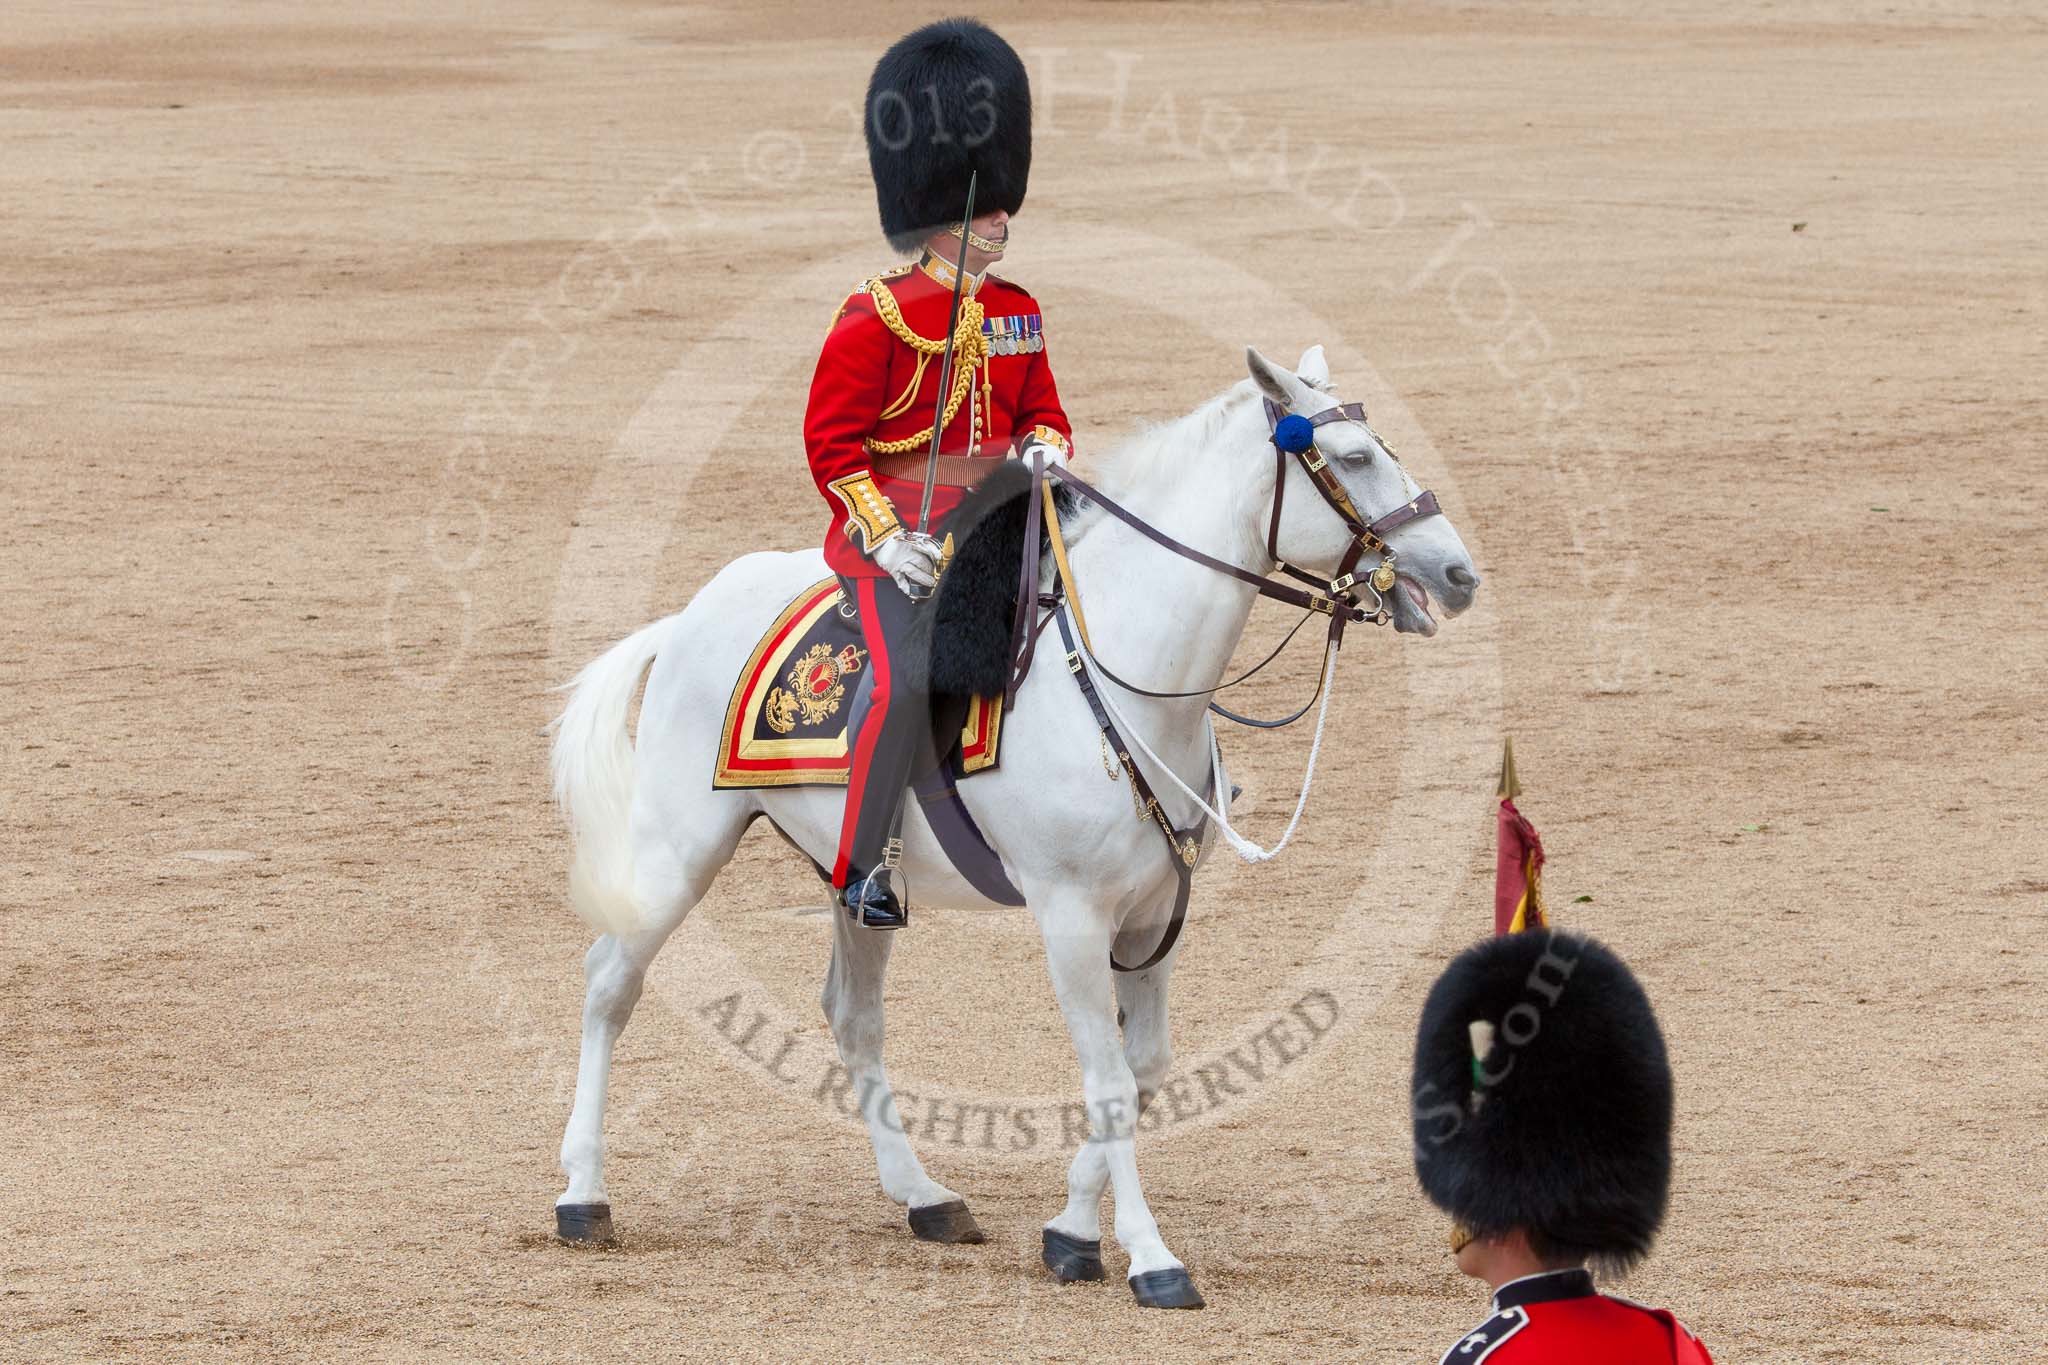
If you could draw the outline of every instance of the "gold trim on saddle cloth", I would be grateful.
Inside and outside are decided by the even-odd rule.
[[[869,658],[856,633],[850,643],[844,631],[834,634],[826,617],[839,608],[843,598],[836,578],[826,578],[809,586],[779,614],[755,646],[737,680],[722,725],[712,784],[716,789],[794,786],[844,786],[848,781],[847,705]],[[963,776],[995,767],[998,761],[1002,711],[1001,698],[974,698],[961,731]]]

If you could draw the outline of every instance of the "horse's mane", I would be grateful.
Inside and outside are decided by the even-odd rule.
[[[1230,387],[1179,418],[1143,426],[1115,444],[1100,458],[1087,461],[1086,475],[1103,493],[1121,502],[1154,481],[1185,477],[1191,454],[1213,447],[1238,404],[1252,389],[1248,381]],[[1063,525],[1070,539],[1077,539],[1105,515],[1100,509],[1075,498],[1063,489],[1060,498]]]
[[[1190,451],[1206,449],[1217,440],[1234,407],[1233,400],[1243,396],[1250,384],[1241,383],[1223,391],[1181,417],[1166,422],[1146,425],[1113,446],[1095,466],[1093,481],[1106,493],[1116,498],[1156,480],[1182,476]]]
[[[958,546],[930,607],[917,613],[900,648],[915,691],[959,696],[1000,695],[1007,686],[1019,560],[1025,553],[1030,500],[1037,496],[1031,473],[1018,461],[1002,461],[963,498],[947,523],[958,533]],[[1139,428],[1091,464],[1087,477],[1105,496],[1121,504],[1151,486],[1194,478],[1214,480],[1216,460],[1205,458],[1221,444],[1225,428],[1251,393],[1247,382],[1224,391],[1178,419]],[[1052,495],[1063,537],[1072,546],[1107,519],[1107,511],[1069,485],[1055,485]],[[1041,529],[1038,549],[1041,576],[1050,572],[1051,545]]]

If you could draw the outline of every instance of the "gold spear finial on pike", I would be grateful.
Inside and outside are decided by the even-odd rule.
[[[1512,737],[1504,737],[1499,780],[1496,798],[1511,800],[1518,796],[1522,790],[1517,777],[1512,747]]]

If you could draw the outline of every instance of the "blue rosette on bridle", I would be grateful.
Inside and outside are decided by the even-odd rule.
[[[1286,453],[1299,454],[1309,449],[1314,439],[1314,427],[1310,420],[1297,414],[1290,414],[1280,419],[1274,426],[1272,440],[1277,448]]]

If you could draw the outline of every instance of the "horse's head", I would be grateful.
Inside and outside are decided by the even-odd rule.
[[[1314,346],[1304,353],[1294,374],[1247,348],[1248,369],[1255,384],[1285,417],[1295,416],[1315,423],[1309,432],[1294,424],[1282,436],[1314,443],[1301,457],[1280,460],[1275,492],[1280,511],[1270,546],[1281,560],[1328,577],[1337,575],[1355,536],[1338,505],[1343,499],[1317,486],[1312,465],[1333,476],[1362,523],[1373,526],[1408,506],[1423,493],[1356,407],[1346,410],[1332,395],[1322,346]],[[1397,630],[1429,636],[1438,628],[1430,607],[1432,597],[1447,618],[1470,606],[1480,582],[1469,554],[1449,519],[1440,513],[1404,520],[1384,532],[1397,580],[1384,597]],[[1366,553],[1355,571],[1362,580],[1379,564],[1379,554]]]

